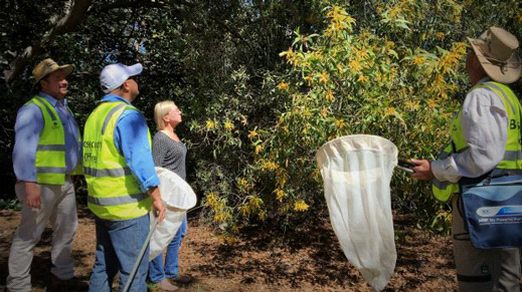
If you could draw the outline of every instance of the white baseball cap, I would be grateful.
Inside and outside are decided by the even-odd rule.
[[[119,63],[115,64],[111,64],[104,67],[100,74],[100,82],[102,89],[106,94],[122,85],[129,77],[138,75],[142,72],[143,66],[139,63],[129,66]]]

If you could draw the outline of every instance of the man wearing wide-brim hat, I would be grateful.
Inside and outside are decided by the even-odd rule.
[[[70,176],[77,173],[81,166],[80,156],[81,138],[78,125],[67,103],[68,83],[66,79],[73,70],[73,65],[60,65],[51,59],[45,59],[36,65],[33,71],[34,84],[39,92],[18,110],[15,126],[15,143],[13,153],[13,166],[17,181],[15,189],[18,198],[23,204],[21,220],[13,239],[8,262],[9,273],[6,283],[7,291],[31,291],[30,268],[33,256],[33,249],[40,239],[42,233],[49,222],[53,227],[53,235],[51,255],[51,272],[48,290],[71,290],[72,278],[74,277],[72,252],[72,242],[77,226],[77,213],[74,186]]]
[[[458,184],[472,181],[489,176],[494,177],[500,176],[507,177],[522,173],[522,152],[520,127],[521,123],[522,108],[517,97],[507,85],[520,79],[522,63],[518,53],[519,42],[516,37],[504,29],[497,27],[491,27],[477,39],[468,38],[471,48],[467,53],[466,68],[472,87],[467,94],[460,111],[453,121],[450,130],[451,142],[442,152],[436,161],[411,159],[415,165],[412,177],[423,180],[433,180],[433,191],[436,198],[442,201],[452,200],[452,230],[453,246],[459,291],[520,291],[520,281],[521,277],[519,248],[478,249],[473,246],[463,217],[462,200]]]

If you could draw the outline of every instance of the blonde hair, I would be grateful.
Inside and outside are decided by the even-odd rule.
[[[167,101],[162,101],[157,103],[154,108],[154,118],[156,125],[157,130],[162,130],[166,127],[163,117],[169,113],[172,109],[177,107],[175,103],[174,102],[170,100],[165,100]]]

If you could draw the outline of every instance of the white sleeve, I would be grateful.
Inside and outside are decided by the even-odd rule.
[[[432,170],[436,178],[441,181],[457,182],[462,177],[477,177],[482,175],[493,169],[503,158],[507,137],[508,117],[503,103],[500,97],[488,89],[484,88],[476,88],[467,94],[462,108],[461,123],[464,136],[469,148],[459,153],[455,153],[443,160],[437,160],[432,162]]]

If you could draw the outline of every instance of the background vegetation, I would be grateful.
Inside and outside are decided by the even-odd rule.
[[[462,67],[467,49],[466,36],[476,37],[491,25],[503,26],[522,40],[522,11],[517,0],[467,1],[439,0],[283,1],[117,0],[36,1],[8,0],[0,3],[0,63],[3,73],[0,89],[3,104],[0,116],[0,174],[9,184],[0,191],[3,206],[12,206],[14,177],[11,164],[11,155],[14,138],[13,128],[17,109],[32,96],[30,73],[35,64],[45,57],[51,57],[61,63],[72,63],[77,67],[70,79],[72,107],[81,125],[102,94],[98,84],[98,74],[103,66],[116,61],[125,63],[142,62],[146,68],[140,80],[142,97],[134,103],[146,114],[153,131],[152,108],[158,100],[173,99],[184,112],[184,123],[178,130],[189,148],[189,181],[200,196],[204,218],[227,233],[232,233],[244,226],[275,224],[283,231],[297,224],[311,223],[310,218],[327,215],[322,192],[322,184],[314,158],[316,150],[328,140],[344,135],[364,133],[383,136],[396,144],[402,157],[433,157],[448,139],[447,124],[469,86]],[[448,219],[447,207],[433,200],[428,184],[413,182],[402,174],[396,174],[392,181],[393,208],[398,213],[415,213],[420,226],[446,232]],[[86,196],[80,180],[78,197]]]

